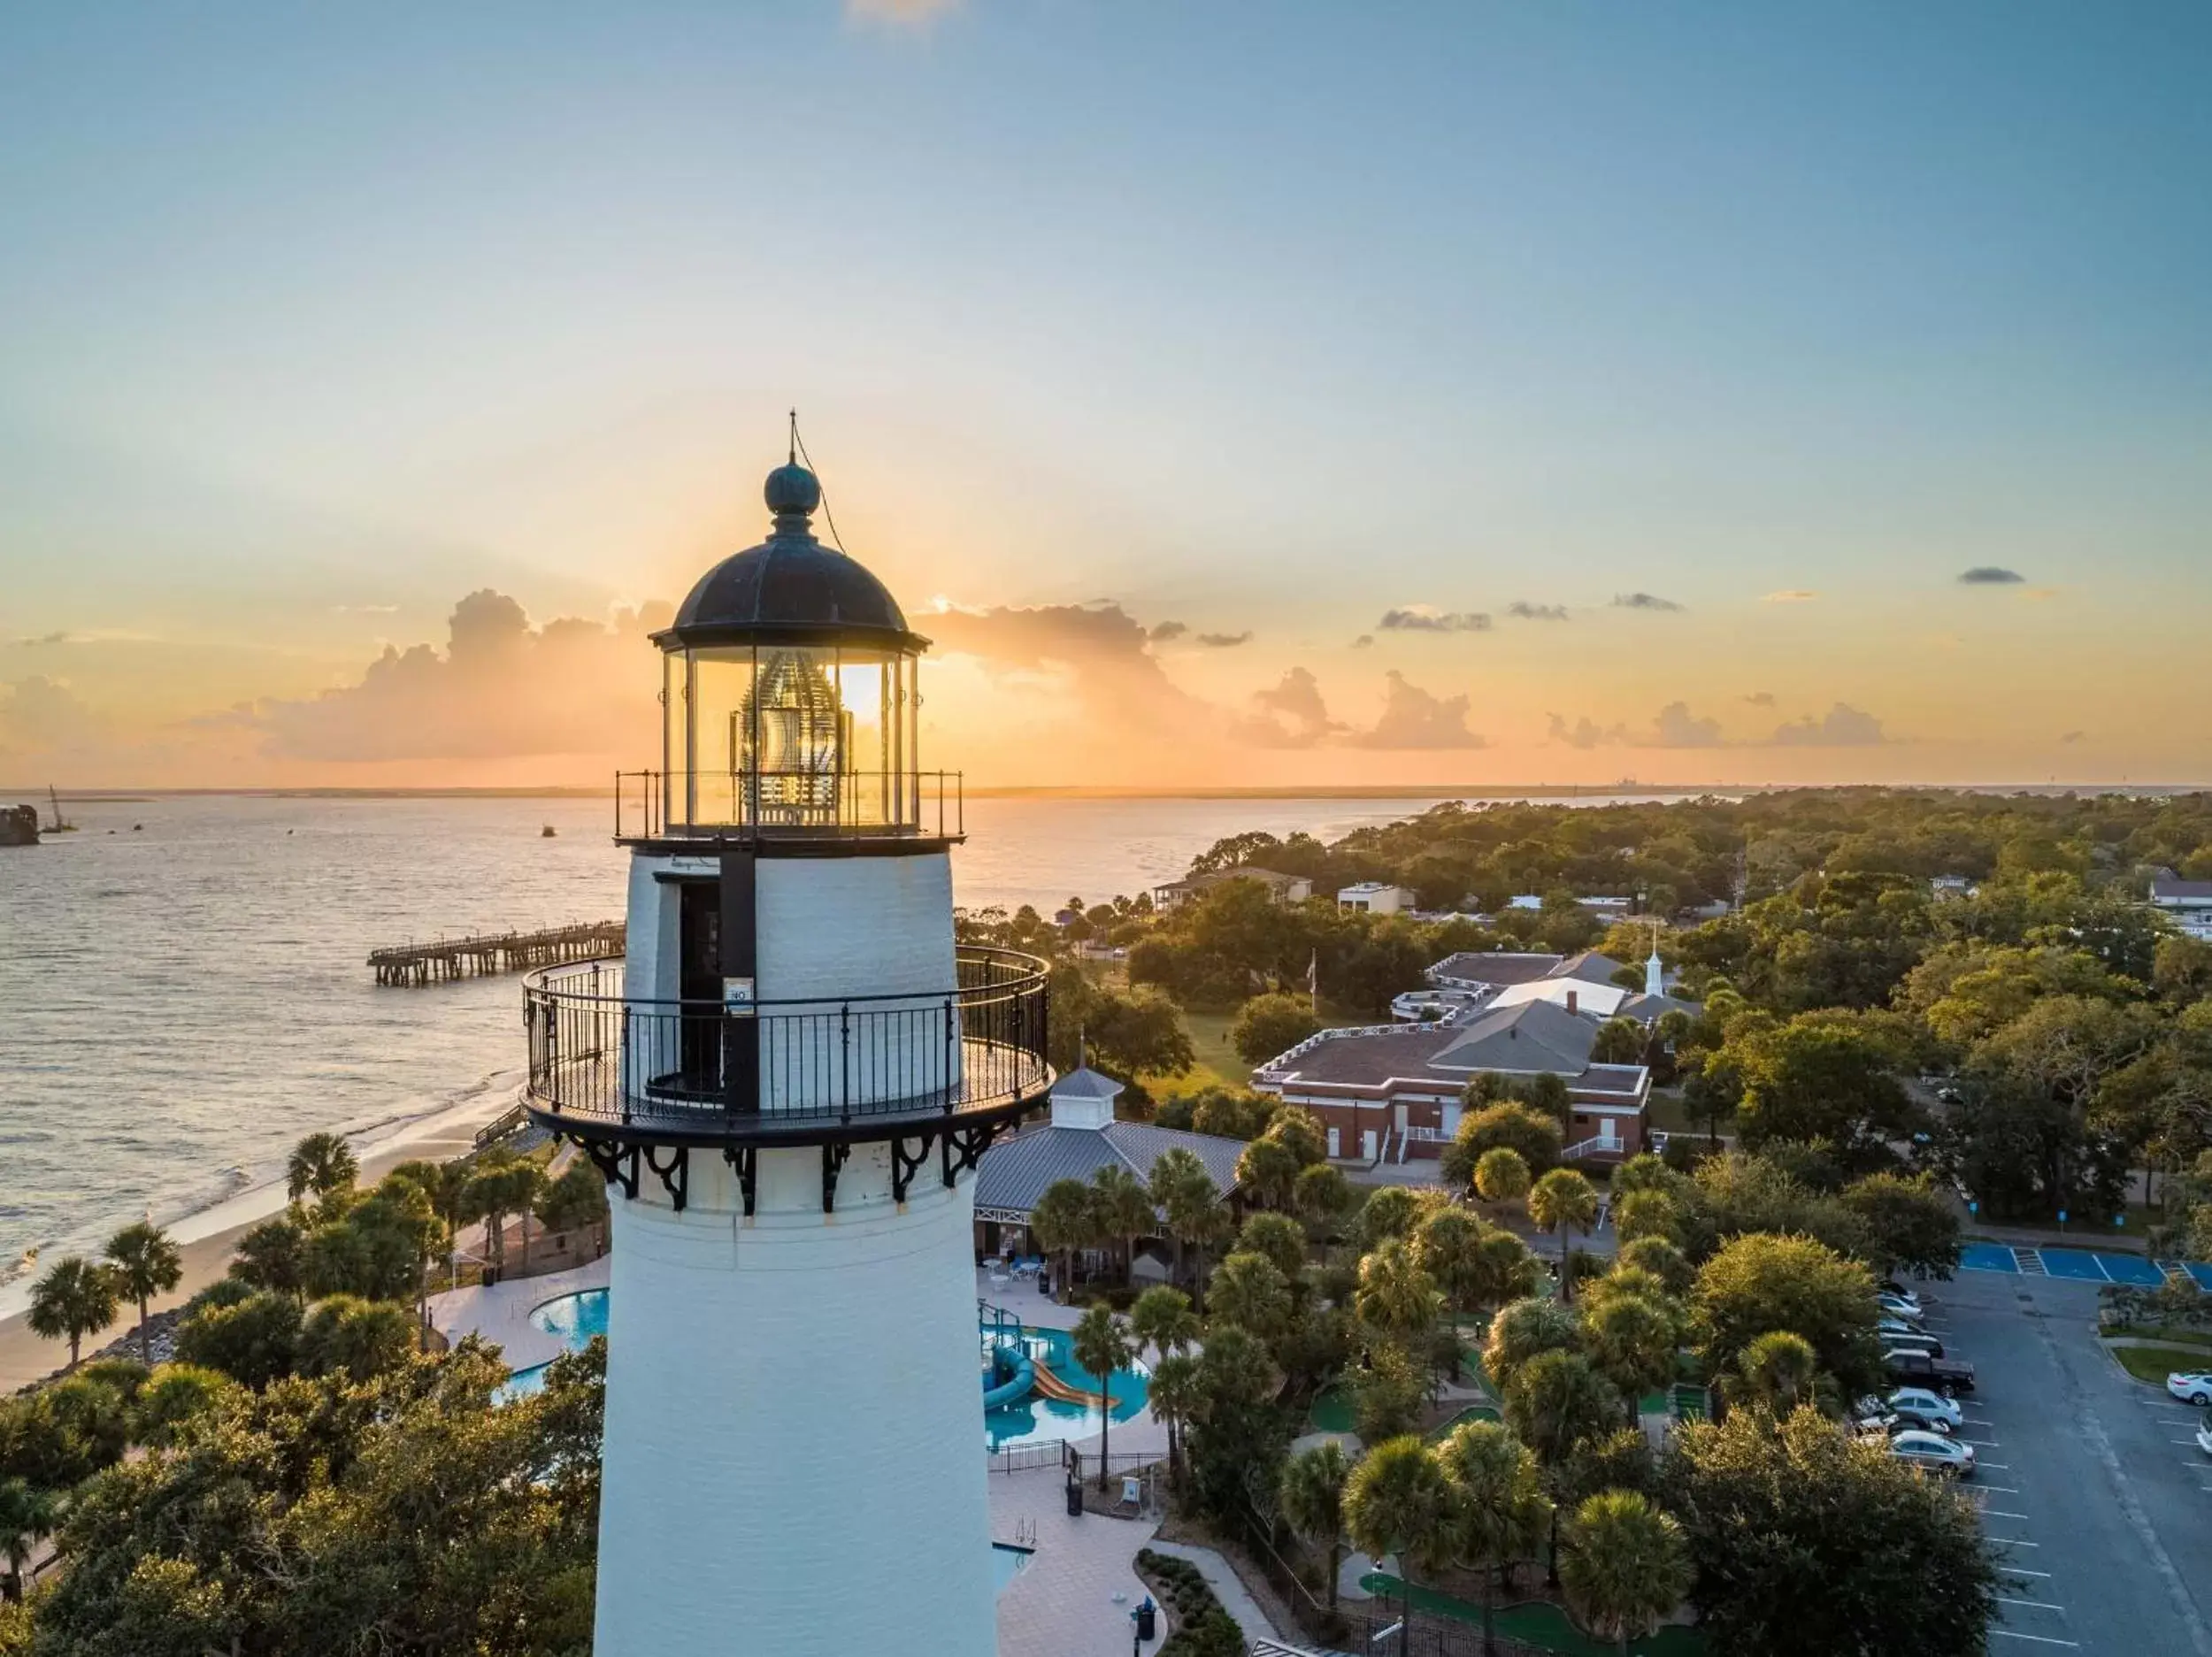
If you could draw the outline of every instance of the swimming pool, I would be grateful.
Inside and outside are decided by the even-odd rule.
[[[1034,1550],[994,1542],[991,1546],[995,1576],[995,1592],[1002,1595],[1029,1562]]]
[[[1033,1385],[1022,1397],[984,1410],[987,1446],[993,1450],[1094,1435],[1100,1431],[1101,1412],[1096,1405],[1049,1397]],[[995,1340],[1015,1348],[1035,1369],[1075,1392],[1097,1394],[1099,1380],[1074,1360],[1070,1331],[1023,1325],[1014,1336],[1010,1321],[979,1323],[979,1333],[987,1350]],[[574,1349],[607,1332],[610,1291],[600,1288],[571,1293],[543,1302],[528,1314],[530,1324]],[[1141,1366],[1117,1373],[1110,1389],[1113,1423],[1126,1422],[1145,1406],[1149,1374]],[[500,1393],[502,1400],[527,1396],[543,1389],[546,1364],[517,1370]]]

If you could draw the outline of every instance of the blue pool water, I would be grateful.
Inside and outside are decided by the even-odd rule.
[[[1100,1431],[1100,1410],[1096,1408],[1047,1399],[1033,1391],[1027,1397],[984,1412],[987,1447],[996,1450],[1033,1443],[1088,1437]],[[534,1308],[529,1315],[531,1324],[577,1349],[608,1329],[609,1290],[593,1289],[560,1296]],[[1096,1394],[1098,1379],[1074,1361],[1069,1331],[1022,1325],[1018,1339],[1022,1353],[1072,1388]],[[1145,1404],[1148,1384],[1147,1372],[1141,1368],[1117,1373],[1111,1385],[1112,1420],[1118,1424],[1134,1415]],[[545,1364],[517,1371],[501,1392],[503,1400],[531,1395],[543,1387]],[[1009,1325],[981,1324],[979,1331],[987,1345],[993,1339],[1012,1339]]]
[[[992,1548],[995,1578],[995,1592],[1002,1595],[1014,1579],[1028,1564],[1033,1550],[994,1542]]]

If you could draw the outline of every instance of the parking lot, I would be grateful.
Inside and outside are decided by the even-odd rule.
[[[2076,1651],[2124,1657],[2212,1652],[2212,1462],[2193,1443],[2195,1412],[2156,1389],[2131,1381],[2107,1355],[2093,1335],[2097,1283],[1966,1270],[1952,1282],[1925,1285],[1929,1325],[1949,1354],[1974,1363],[1978,1390],[1966,1398],[1962,1438],[1977,1449],[1978,1476],[1967,1485],[2007,1566],[2000,1623],[1992,1629],[1992,1652]]]

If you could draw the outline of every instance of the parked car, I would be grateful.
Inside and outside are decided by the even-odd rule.
[[[1884,1313],[1878,1316],[1876,1328],[1878,1333],[1901,1333],[1924,1334],[1927,1331],[1920,1319],[1904,1317],[1892,1313]]]
[[[1963,1425],[1962,1407],[1955,1401],[1925,1387],[1900,1387],[1883,1401],[1886,1409],[1907,1421],[1910,1425],[1931,1431],[1955,1433]]]
[[[2167,1389],[2172,1396],[2200,1407],[2212,1405],[2212,1371],[2171,1372],[2167,1378]]]
[[[1889,1330],[1878,1330],[1877,1338],[1885,1347],[1894,1350],[1909,1350],[1925,1352],[1931,1356],[1939,1358],[1945,1355],[1943,1343],[1935,1336],[1916,1331]]]
[[[1886,1438],[1909,1429],[1909,1424],[1894,1415],[1877,1414],[1855,1417],[1851,1423],[1852,1431],[1861,1438]]]
[[[1938,1434],[1909,1430],[1895,1436],[1891,1442],[1891,1454],[1923,1469],[1963,1478],[1974,1476],[1975,1454],[1972,1447]]]
[[[2200,1449],[2208,1455],[2212,1455],[2212,1423],[2198,1427],[2194,1435],[2195,1440]]]
[[[1892,1382],[1901,1386],[1916,1386],[1940,1392],[1972,1392],[1975,1389],[1975,1367],[1968,1361],[1942,1359],[1918,1349],[1891,1349],[1885,1352],[1883,1360],[1886,1371]]]
[[[1877,1293],[1877,1302],[1882,1313],[1918,1323],[1924,1318],[1924,1308],[1917,1298],[1909,1293],[1884,1290]]]

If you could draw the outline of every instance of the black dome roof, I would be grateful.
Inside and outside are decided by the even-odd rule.
[[[855,559],[817,541],[807,519],[819,500],[819,483],[807,469],[790,464],[771,473],[764,494],[775,516],[769,540],[724,559],[695,583],[670,627],[653,636],[663,648],[759,642],[843,643],[899,649],[926,649],[928,641],[910,632],[899,605],[876,577]]]

